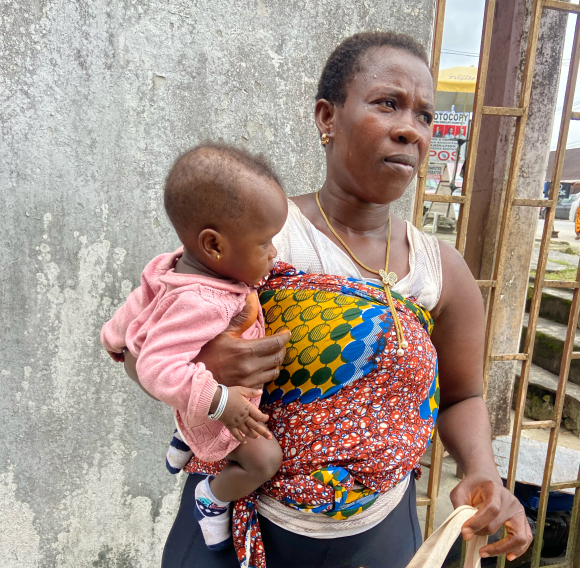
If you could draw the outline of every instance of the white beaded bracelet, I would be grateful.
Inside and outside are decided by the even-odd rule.
[[[214,413],[208,415],[208,419],[209,418],[213,420],[218,420],[222,415],[226,407],[228,399],[228,388],[224,385],[219,385],[221,388],[221,395],[220,400],[216,409]]]

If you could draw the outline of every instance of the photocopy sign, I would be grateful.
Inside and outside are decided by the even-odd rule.
[[[456,158],[456,153],[459,147],[457,140],[465,140],[467,133],[467,124],[471,113],[465,113],[446,111],[435,112],[435,117],[433,131],[433,135],[430,148],[429,163],[432,164],[453,162]]]
[[[433,132],[433,138],[454,139],[461,138],[465,139],[467,132],[467,125],[470,117],[470,113],[466,113],[447,111],[439,111],[435,113]]]

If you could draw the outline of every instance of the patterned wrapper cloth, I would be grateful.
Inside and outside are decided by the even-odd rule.
[[[271,417],[267,425],[278,440],[284,454],[280,471],[260,489],[263,493],[307,514],[323,514],[338,519],[346,519],[370,507],[381,493],[388,491],[416,468],[429,443],[438,409],[439,393],[436,351],[430,339],[432,320],[425,308],[392,292],[408,346],[403,356],[397,356],[397,335],[383,289],[374,283],[336,276],[300,273],[287,264],[277,263],[272,274],[259,291],[268,335],[290,329],[291,337],[279,378],[266,386],[261,409]],[[266,568],[266,560],[257,517],[257,497],[255,493],[236,502],[233,515],[234,544],[242,567]],[[224,462],[207,463],[193,457],[184,470],[190,473],[217,474]]]

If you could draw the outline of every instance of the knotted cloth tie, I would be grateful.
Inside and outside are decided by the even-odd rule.
[[[312,504],[308,502],[300,501],[287,496],[284,502],[293,508],[322,514],[340,520],[344,520],[369,508],[378,498],[379,494],[371,489],[363,487],[355,487],[355,481],[351,474],[345,469],[340,467],[325,467],[312,472],[311,477],[319,483],[314,483],[314,491],[323,492],[326,486],[334,488],[334,503]]]
[[[461,528],[466,521],[475,515],[478,510],[470,506],[466,505],[457,508],[444,522],[424,543],[406,568],[441,568],[451,547],[461,532]],[[462,568],[481,568],[480,549],[487,544],[487,536],[474,535],[472,539],[468,541],[465,562]]]

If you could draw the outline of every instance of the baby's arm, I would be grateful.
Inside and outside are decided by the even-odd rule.
[[[221,389],[203,363],[192,362],[203,345],[225,330],[229,323],[223,311],[194,292],[184,292],[170,297],[157,309],[159,316],[154,316],[147,330],[147,336],[137,361],[137,372],[144,389],[155,397],[183,413],[193,416],[206,417],[217,408],[221,395]],[[263,424],[269,417],[261,412],[249,400],[261,396],[261,390],[235,386],[228,389],[228,401],[220,420],[238,441],[243,442],[246,436],[256,438],[261,435],[268,439],[272,436]]]
[[[115,313],[112,319],[105,323],[101,331],[100,338],[103,345],[109,354],[116,362],[124,362],[123,350],[126,346],[126,335],[127,329],[133,320],[137,318],[141,311],[142,295],[142,287],[139,286],[129,294],[126,301]]]
[[[187,291],[170,295],[156,310],[150,321],[146,337],[137,361],[137,372],[144,388],[158,399],[178,410],[191,416],[207,416],[210,410],[210,406],[218,386],[211,373],[207,371],[203,363],[192,363],[202,346],[224,330],[228,324],[225,313],[215,305],[207,301],[197,293]]]
[[[271,439],[272,435],[265,425],[269,418],[250,402],[251,398],[259,397],[262,391],[257,389],[252,389],[245,387],[236,386],[228,388],[228,398],[226,407],[219,419],[230,432],[235,439],[242,443],[245,443],[245,437],[256,438],[262,436],[267,439]],[[221,397],[221,388],[218,388],[212,406],[214,412]]]

